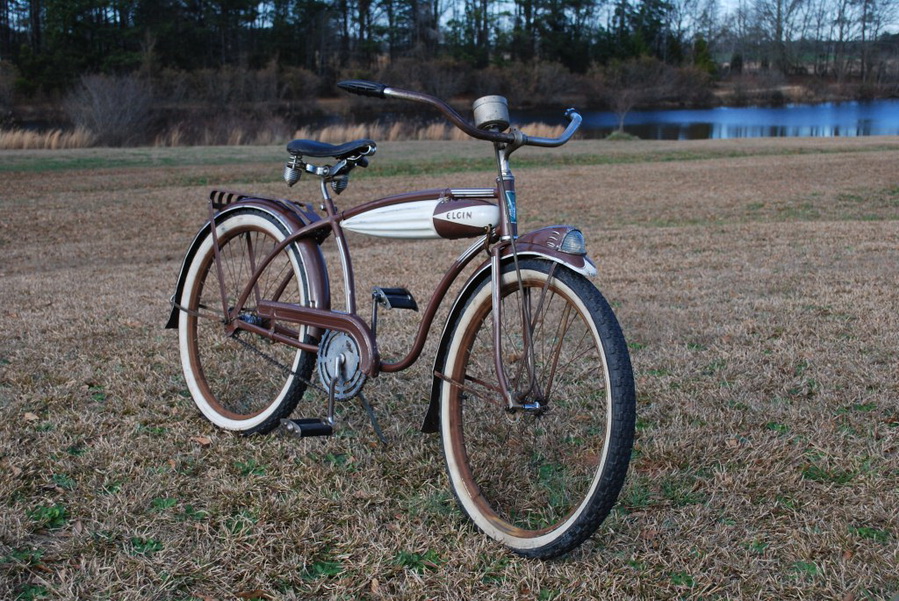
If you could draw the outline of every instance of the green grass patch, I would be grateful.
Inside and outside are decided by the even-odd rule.
[[[751,552],[755,554],[762,554],[770,547],[770,543],[760,540],[754,540],[747,543],[745,543],[745,547]]]
[[[161,426],[154,426],[142,424],[138,424],[135,430],[137,433],[146,434],[153,436],[164,436],[168,432],[168,428]]]
[[[163,548],[162,543],[152,538],[136,537],[132,537],[130,540],[130,545],[129,554],[136,556],[150,556],[160,552]]]
[[[325,560],[321,560],[312,563],[301,573],[301,577],[305,580],[315,580],[337,576],[344,572],[344,566],[339,561]]]
[[[765,424],[765,429],[773,431],[781,434],[785,434],[790,431],[790,427],[788,425],[776,422],[769,422]]]
[[[239,536],[248,534],[258,521],[258,517],[254,512],[246,510],[242,510],[228,517],[225,521],[224,526],[227,532],[235,536]]]
[[[188,521],[186,520],[195,521],[201,521],[206,519],[210,516],[207,511],[202,510],[195,508],[192,504],[188,504],[184,506],[184,509],[178,515],[178,519]]]
[[[121,492],[124,484],[121,480],[113,480],[104,483],[101,489],[101,494],[108,495],[112,495],[117,494]]]
[[[646,477],[632,474],[624,488],[619,496],[619,504],[624,510],[633,512],[645,509],[649,507],[653,504],[654,498],[653,491],[649,481]]]
[[[77,484],[75,480],[67,474],[61,473],[51,475],[51,479],[54,485],[65,490],[71,490],[75,488]]]
[[[170,170],[174,168],[239,165],[243,167],[283,163],[288,156],[282,145],[261,147],[242,146],[85,149],[62,151],[5,151],[0,166],[0,172],[24,172],[33,173],[81,170],[111,170],[131,168]],[[596,152],[580,152],[572,147],[549,152],[520,154],[513,157],[513,165],[520,167],[558,167],[645,163],[659,163],[727,159],[755,156],[789,156],[797,154],[818,154],[878,152],[894,149],[888,145],[873,145],[861,147],[828,147],[797,150],[790,147],[750,147],[725,151],[692,149],[686,150],[660,150],[656,147],[628,146],[628,152],[618,152],[618,145],[609,145],[607,153],[598,141]],[[420,143],[390,142],[390,161],[376,156],[370,168],[355,170],[353,177],[387,177],[448,174],[477,171],[491,171],[495,169],[490,146],[483,144],[483,155],[476,158],[460,155],[471,152],[472,145],[447,142],[431,142],[430,146],[440,145],[440,152],[432,157],[415,151],[422,148]],[[188,185],[208,185],[207,181],[193,178]],[[393,158],[405,154],[418,156],[414,160]],[[280,176],[280,170],[272,170],[273,176]]]
[[[448,490],[435,490],[423,496],[415,496],[410,499],[407,505],[407,510],[410,516],[418,516],[425,517],[438,515],[443,516],[451,515],[457,513],[458,509],[451,492]]]
[[[266,472],[265,466],[261,465],[255,460],[252,459],[245,462],[235,462],[235,467],[241,476],[263,476]]]
[[[45,550],[34,548],[12,549],[7,555],[0,557],[0,564],[15,564],[31,566],[38,565],[45,554]]]
[[[682,571],[678,571],[671,574],[670,577],[671,583],[675,586],[685,588],[693,588],[695,585],[695,580],[689,573]]]
[[[157,511],[163,511],[171,508],[178,504],[178,500],[175,498],[166,498],[158,497],[151,500],[151,506],[152,510]]]
[[[394,564],[403,568],[408,569],[416,573],[421,574],[427,571],[436,570],[442,562],[441,558],[437,552],[433,550],[429,550],[422,553],[406,551],[401,551],[396,554],[393,559]]]
[[[849,530],[852,535],[865,539],[880,543],[884,543],[889,541],[890,535],[888,531],[870,527],[850,527]]]
[[[505,571],[512,561],[508,558],[504,557],[489,562],[489,565],[483,569],[481,581],[486,584],[504,582],[507,578]]]
[[[820,573],[820,569],[815,562],[797,561],[792,564],[792,570],[797,576],[805,578],[812,578],[816,576]]]
[[[802,469],[802,476],[804,479],[822,483],[830,483],[840,485],[844,485],[848,483],[855,477],[855,473],[847,470],[835,469],[827,469],[815,464],[809,464]]]
[[[41,599],[45,599],[50,596],[50,592],[48,588],[42,585],[26,584],[19,588],[19,592],[14,601],[33,601]]]
[[[56,529],[64,527],[68,521],[69,517],[66,507],[62,505],[57,504],[50,506],[39,506],[27,512],[28,516],[39,528]]]
[[[722,359],[715,359],[703,367],[701,374],[708,376],[714,375],[724,369],[727,365],[726,360]]]
[[[668,500],[671,504],[677,507],[701,503],[705,502],[706,496],[698,487],[696,479],[690,475],[678,475],[664,479],[661,484],[661,491],[664,498]]]
[[[80,457],[88,452],[88,447],[82,443],[76,443],[78,444],[71,445],[65,449],[66,453],[72,456],[76,457]]]

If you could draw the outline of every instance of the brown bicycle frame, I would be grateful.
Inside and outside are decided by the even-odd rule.
[[[509,155],[524,144],[549,147],[564,144],[573,134],[580,122],[580,116],[570,109],[566,114],[572,122],[560,138],[529,138],[517,130],[506,133],[476,129],[444,102],[434,97],[416,92],[386,88],[381,93],[386,96],[421,102],[435,106],[455,125],[473,137],[491,141],[494,146],[498,173],[494,195],[498,200],[501,222],[461,254],[450,266],[432,294],[408,354],[401,361],[384,363],[380,359],[376,338],[368,324],[356,314],[355,282],[349,247],[341,224],[343,220],[376,208],[433,197],[432,191],[413,192],[370,201],[339,213],[327,188],[328,174],[321,176],[322,208],[326,215],[291,233],[258,265],[235,305],[229,312],[227,328],[230,333],[239,328],[302,350],[317,352],[319,346],[301,341],[283,329],[268,328],[236,319],[256,286],[257,280],[275,257],[290,245],[305,239],[324,239],[323,230],[329,228],[335,239],[342,268],[347,312],[263,300],[256,303],[260,316],[270,321],[280,320],[304,326],[345,332],[358,342],[360,353],[360,369],[367,375],[374,377],[380,372],[396,372],[408,368],[419,358],[437,311],[454,281],[481,249],[488,251],[492,282],[501,282],[503,261],[511,254],[517,273],[515,181],[508,164]],[[494,286],[492,297],[494,356],[498,386],[510,408],[520,406],[510,389],[502,360],[502,306],[499,286]],[[522,296],[521,316],[527,354],[531,355],[529,311]],[[326,280],[328,273],[313,273],[306,276]],[[210,227],[215,237],[214,216],[210,216]],[[528,368],[531,372],[533,360],[528,360]]]
[[[439,308],[454,281],[488,243],[488,238],[495,238],[492,233],[481,237],[452,263],[435,289],[424,312],[411,348],[404,358],[396,362],[380,362],[376,340],[369,326],[356,314],[355,285],[351,256],[344,231],[340,224],[343,220],[370,210],[426,198],[433,198],[433,191],[413,192],[371,201],[338,213],[330,196],[323,185],[326,216],[290,234],[257,266],[234,306],[230,308],[228,330],[244,329],[277,342],[286,344],[302,350],[317,352],[319,346],[302,342],[285,332],[236,319],[255,289],[258,279],[275,257],[289,246],[301,240],[319,238],[325,228],[329,228],[335,239],[343,272],[344,286],[348,312],[342,312],[263,300],[257,303],[258,313],[265,319],[280,320],[307,326],[344,332],[352,336],[360,346],[361,369],[366,375],[375,376],[380,372],[398,372],[410,367],[420,356],[427,339],[427,334]],[[309,274],[309,277],[325,278],[325,274]]]

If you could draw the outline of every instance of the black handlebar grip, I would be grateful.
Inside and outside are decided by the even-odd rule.
[[[345,91],[362,96],[369,96],[381,98],[385,97],[384,91],[388,86],[382,83],[363,80],[348,80],[337,83],[337,86]]]

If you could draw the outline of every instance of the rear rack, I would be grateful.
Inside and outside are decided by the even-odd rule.
[[[221,210],[233,203],[235,203],[249,197],[249,195],[237,192],[221,190],[212,190],[210,193],[210,202],[212,207],[216,210]]]
[[[286,199],[279,199],[247,194],[242,192],[223,190],[211,190],[209,197],[211,205],[217,211],[222,210],[232,204],[249,199],[258,199],[277,203],[290,209],[295,212],[298,209],[304,213],[315,212],[311,206],[304,203]]]

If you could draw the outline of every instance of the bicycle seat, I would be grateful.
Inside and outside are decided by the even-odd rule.
[[[338,145],[334,145],[317,141],[302,139],[296,139],[287,144],[287,150],[290,154],[295,156],[322,157],[330,157],[341,159],[356,155],[358,156],[372,154],[376,148],[375,142],[369,139],[360,139]]]

